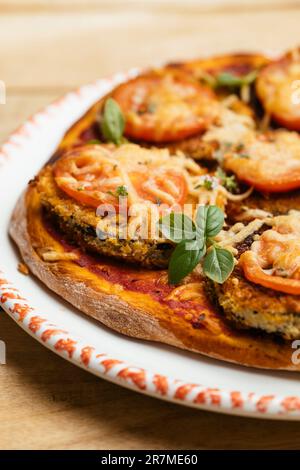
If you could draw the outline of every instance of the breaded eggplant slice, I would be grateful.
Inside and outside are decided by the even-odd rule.
[[[54,226],[60,230],[66,240],[87,251],[106,256],[108,256],[128,262],[136,263],[146,267],[156,267],[161,268],[166,267],[173,247],[171,243],[148,239],[119,239],[115,237],[108,237],[104,239],[100,239],[97,235],[96,228],[101,218],[96,216],[94,209],[81,205],[74,200],[66,196],[57,186],[52,175],[52,170],[51,166],[47,166],[42,171],[37,178],[32,184],[36,184],[41,198],[41,202],[44,208],[46,217]]]
[[[300,296],[291,295],[282,293],[253,284],[246,280],[237,267],[234,272],[224,284],[211,284],[212,294],[217,301],[227,319],[231,322],[235,323],[237,327],[258,329],[267,333],[275,334],[280,336],[287,340],[300,339]]]
[[[239,266],[237,266],[230,277],[222,284],[209,282],[209,292],[213,301],[218,304],[227,320],[232,323],[237,327],[243,329],[255,329],[270,334],[274,334],[287,340],[291,340],[300,338],[300,296],[286,294],[252,283],[245,278]],[[244,251],[249,250],[254,240],[254,235],[259,235],[270,227],[264,224],[261,228],[250,235],[242,242],[236,246],[238,252],[237,257],[238,259]]]

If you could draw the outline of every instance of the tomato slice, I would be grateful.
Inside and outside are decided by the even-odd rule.
[[[297,133],[284,130],[278,130],[262,135],[256,135],[248,136],[244,143],[243,148],[238,151],[233,150],[226,153],[224,157],[224,168],[235,173],[239,180],[247,183],[262,192],[286,192],[300,187],[300,137]]]
[[[53,170],[55,180],[60,189],[73,199],[87,206],[96,207],[102,202],[115,205],[117,199],[113,196],[113,192],[116,188],[116,182],[121,184],[122,181],[119,176],[114,165],[113,161],[109,161],[111,154],[108,150],[103,147],[96,145],[89,145],[76,148],[68,152],[55,163]]]
[[[300,295],[300,280],[297,279],[285,278],[279,276],[275,276],[265,273],[259,264],[257,258],[254,253],[250,251],[246,251],[241,255],[239,263],[243,270],[245,276],[248,280],[252,282],[268,288],[288,294]]]
[[[132,182],[138,195],[141,199],[149,201],[159,205],[163,203],[168,206],[177,205],[181,205],[185,202],[187,195],[187,185],[185,179],[179,174],[171,170],[161,172],[157,175],[153,174],[149,175],[139,172],[131,172],[130,175],[131,182]]]
[[[142,149],[138,146],[133,144],[113,149],[103,145],[89,145],[75,148],[60,158],[54,165],[53,172],[56,183],[63,192],[80,203],[95,208],[102,204],[112,205],[115,209],[119,208],[120,196],[128,197],[128,206],[131,202],[131,188],[138,197],[140,202],[147,201],[169,207],[180,205],[184,203],[187,195],[187,186],[184,176],[169,168],[158,168],[158,159],[154,165],[153,151],[148,149]],[[137,164],[131,164],[135,160]],[[145,159],[148,155],[149,161]]]
[[[273,119],[279,124],[289,129],[300,131],[300,50],[288,54],[276,61],[274,61],[262,69],[256,81],[256,92],[266,112],[270,114]]]
[[[271,227],[263,232],[252,244],[250,249],[242,254],[239,262],[247,279],[262,286],[286,293],[300,295],[300,217],[298,211],[290,211],[288,215],[277,216],[270,219],[268,223]]]
[[[192,136],[205,130],[212,123],[216,116],[217,110],[216,106],[217,102],[214,92],[208,87],[200,85],[184,74],[176,74],[165,72],[140,76],[126,83],[122,84],[112,93],[112,97],[118,102],[124,114],[126,120],[125,135],[133,139],[159,143],[177,141]]]

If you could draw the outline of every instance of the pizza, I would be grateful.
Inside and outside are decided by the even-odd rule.
[[[293,342],[300,337],[300,51],[295,49],[276,59],[257,54],[232,54],[184,62],[146,70],[116,87],[92,106],[66,133],[52,157],[29,183],[19,200],[12,215],[9,231],[30,271],[48,287],[90,317],[127,336],[163,343],[218,359],[248,366],[271,369],[299,370],[300,366],[292,362]]]

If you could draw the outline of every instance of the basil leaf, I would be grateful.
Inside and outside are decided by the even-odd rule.
[[[101,123],[101,129],[103,136],[106,140],[114,143],[118,145],[121,143],[125,125],[125,120],[121,110],[117,102],[111,98],[108,98],[105,103],[103,117]]]
[[[169,263],[168,272],[169,284],[177,284],[196,267],[204,253],[205,247],[201,249],[196,241],[190,241],[182,240],[176,247],[172,254]]]
[[[159,224],[159,228],[162,234],[165,238],[174,242],[174,243],[178,243],[184,240],[193,240],[196,235],[196,228],[192,220],[187,216],[181,213],[170,213],[160,219]]]
[[[216,206],[211,205],[207,206],[199,206],[196,216],[197,233],[197,237],[203,240],[216,236],[222,228],[224,223],[224,215],[221,209]]]
[[[225,249],[214,246],[209,249],[204,259],[203,266],[203,270],[206,276],[212,280],[220,284],[224,283],[231,273],[234,267],[234,260],[233,256],[231,252]]]
[[[230,73],[226,72],[221,72],[223,73],[218,74],[216,78],[218,87],[219,86],[230,87],[238,87],[242,85],[242,81],[241,77],[239,77]]]
[[[217,84],[217,86],[230,87],[240,87],[244,85],[247,85],[251,83],[256,79],[257,75],[257,71],[255,70],[243,76],[237,76],[232,74],[228,72],[223,72],[219,74],[216,78]]]

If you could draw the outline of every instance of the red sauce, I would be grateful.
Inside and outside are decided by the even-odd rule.
[[[123,263],[97,255],[91,255],[84,253],[67,242],[63,237],[48,221],[44,221],[46,229],[52,237],[56,239],[63,246],[66,251],[75,251],[78,255],[78,259],[73,262],[111,283],[120,285],[126,290],[149,295],[161,304],[167,306],[178,316],[183,317],[188,314],[192,315],[189,321],[196,330],[205,327],[206,317],[205,311],[209,311],[210,321],[214,316],[217,320],[218,316],[211,304],[209,300],[204,298],[200,302],[200,297],[194,300],[185,300],[167,299],[168,295],[173,291],[174,287],[166,282],[167,274],[167,270],[149,270],[135,266]]]

